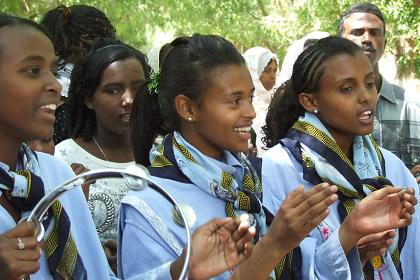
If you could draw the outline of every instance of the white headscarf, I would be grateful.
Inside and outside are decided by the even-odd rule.
[[[278,80],[278,84],[281,85],[286,81],[290,79],[293,71],[293,66],[297,58],[303,51],[305,42],[310,39],[319,39],[330,36],[327,32],[316,31],[308,34],[298,40],[293,42],[288,49],[283,61],[281,69]]]
[[[261,140],[262,134],[261,128],[265,123],[265,118],[269,104],[271,100],[272,95],[276,88],[276,84],[269,92],[265,89],[260,80],[260,76],[271,60],[274,59],[278,65],[278,60],[275,54],[269,50],[265,48],[257,46],[249,49],[243,54],[248,68],[250,72],[253,82],[255,88],[253,105],[256,113],[256,117],[253,121],[253,125],[252,126],[256,133],[257,137],[256,141],[258,152],[261,153],[263,145]]]

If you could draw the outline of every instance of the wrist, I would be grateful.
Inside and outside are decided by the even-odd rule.
[[[172,262],[170,266],[170,270],[171,278],[174,279],[179,279],[183,267],[185,262],[185,253],[183,250],[183,252],[180,257],[179,257],[174,261]],[[191,279],[193,278],[188,278]]]
[[[286,246],[286,242],[282,242],[282,241],[272,237],[271,234],[267,234],[260,239],[257,244],[261,249],[262,251],[267,252],[265,253],[271,257],[269,258],[278,261],[292,249],[293,248],[288,249],[288,246]]]
[[[343,222],[339,228],[339,232],[338,233],[340,242],[344,251],[346,255],[348,255],[352,249],[356,246],[358,241],[363,237],[355,231],[353,229],[350,220],[346,218]]]

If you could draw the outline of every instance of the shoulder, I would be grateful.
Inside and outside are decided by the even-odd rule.
[[[36,152],[39,164],[41,178],[43,179],[44,183],[47,188],[54,187],[58,184],[63,182],[75,176],[70,166],[62,160],[51,155],[44,153],[40,152]]]
[[[404,187],[412,187],[417,188],[417,184],[413,176],[410,171],[405,165],[403,161],[390,151],[380,147],[385,162],[386,176],[394,185]]]

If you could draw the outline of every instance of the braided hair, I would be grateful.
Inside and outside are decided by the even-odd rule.
[[[83,52],[86,51],[101,39],[110,38],[115,39],[115,29],[105,14],[101,11],[93,7],[85,5],[75,5],[68,7],[61,5],[56,8],[49,11],[45,14],[40,23],[51,33],[52,40],[56,50],[57,54],[62,61],[71,63],[75,63],[80,57]]]
[[[264,144],[269,148],[277,144],[279,140],[283,138],[299,117],[304,115],[305,111],[301,105],[298,98],[301,93],[311,93],[315,94],[319,92],[319,81],[324,72],[325,63],[329,60],[339,55],[344,54],[354,55],[362,50],[357,45],[349,40],[342,38],[333,36],[321,39],[317,42],[309,47],[301,53],[294,64],[292,76],[275,94],[269,106],[266,118],[266,125],[262,128],[265,135],[263,140]]]
[[[92,136],[96,131],[96,119],[94,111],[87,108],[85,104],[86,99],[93,96],[101,81],[103,73],[110,64],[116,61],[125,60],[130,58],[134,58],[138,60],[143,68],[146,81],[150,80],[150,75],[151,69],[147,62],[147,58],[143,53],[132,47],[120,41],[108,39],[97,43],[80,61],[75,64],[72,73],[68,101],[65,103],[67,116],[66,121],[66,128],[71,138],[83,137],[87,141],[92,140]]]

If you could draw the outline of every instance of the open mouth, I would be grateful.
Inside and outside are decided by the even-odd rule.
[[[246,134],[250,133],[251,129],[251,126],[247,127],[240,127],[232,129],[234,130],[234,132],[241,134]]]
[[[373,115],[373,112],[371,110],[367,110],[369,111],[366,111],[360,114],[359,117],[360,120],[366,120],[370,119]]]
[[[41,107],[41,110],[47,113],[55,115],[54,114],[57,107],[57,105],[55,104],[47,104],[49,105],[45,105]]]

